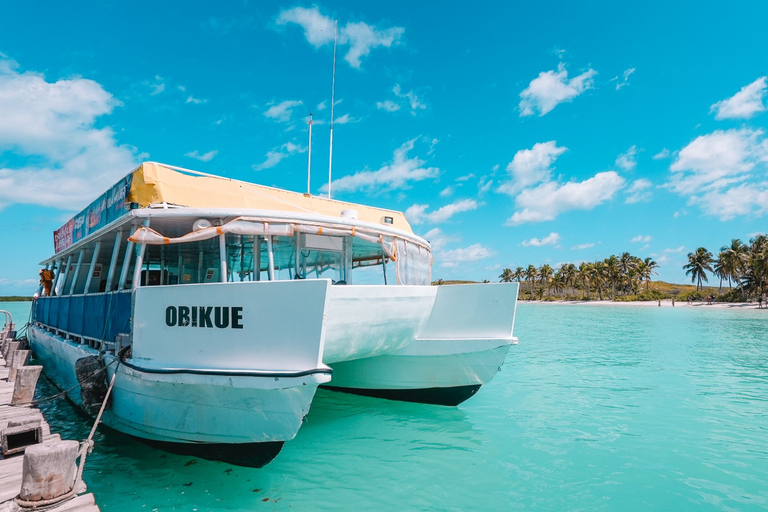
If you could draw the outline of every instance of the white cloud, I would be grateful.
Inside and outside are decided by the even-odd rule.
[[[402,104],[406,104],[410,107],[412,115],[416,115],[417,110],[425,110],[427,106],[415,93],[413,90],[406,92],[402,92],[400,84],[396,84],[393,88],[393,92],[397,99],[404,100],[399,103],[391,100],[386,100],[383,102],[377,102],[377,108],[392,112],[400,110],[402,108]]]
[[[409,182],[438,177],[439,169],[435,167],[424,167],[425,161],[417,157],[409,158],[408,154],[414,147],[416,139],[412,139],[404,144],[394,151],[392,162],[375,171],[365,170],[334,180],[332,184],[332,190],[339,192],[351,192],[359,190],[377,191],[408,188]],[[326,184],[320,189],[328,191]]]
[[[646,202],[650,200],[652,195],[651,190],[647,190],[652,187],[652,183],[646,179],[638,179],[633,182],[627,190],[627,197],[625,201],[626,204],[632,204],[640,202]]]
[[[316,108],[317,111],[322,111],[326,109],[327,108],[327,104],[326,101],[323,101],[317,105]]]
[[[81,208],[105,189],[137,166],[136,148],[118,144],[110,127],[96,128],[95,123],[99,117],[110,114],[120,103],[97,82],[81,78],[64,79],[49,83],[42,74],[31,72],[20,72],[16,63],[0,54],[0,148],[12,151],[26,160],[25,164],[0,167],[0,205],[18,203],[37,204],[67,209]]]
[[[296,23],[304,28],[304,33],[308,42],[317,48],[334,40],[334,21],[330,18],[322,15],[317,7],[309,9],[301,7],[295,7],[288,10],[282,11],[278,17],[277,22],[278,25],[284,25],[288,23]]]
[[[187,103],[199,104],[207,102],[207,100],[203,99],[194,98],[194,97],[190,95],[186,100],[186,104]]]
[[[594,247],[596,245],[593,243],[583,243],[585,244],[580,244],[572,247],[571,249],[574,250],[582,250]]]
[[[680,253],[684,251],[686,246],[682,245],[678,247],[673,249],[674,248],[668,248],[664,249],[663,253]]]
[[[205,162],[211,161],[215,157],[219,150],[214,150],[201,154],[196,150],[186,153],[185,156],[199,160]]]
[[[537,184],[543,181],[549,181],[552,173],[552,166],[555,160],[566,151],[567,147],[558,147],[555,140],[542,143],[537,143],[530,149],[518,150],[513,159],[507,166],[507,171],[512,175],[512,181],[501,185],[498,191],[512,195],[527,187]]]
[[[630,243],[647,243],[651,241],[652,237],[649,235],[638,235],[630,240]]]
[[[622,81],[616,83],[615,90],[619,90],[623,87],[629,84],[628,80],[630,75],[632,75],[636,70],[636,68],[629,68],[623,72],[623,77]],[[614,80],[618,80],[617,76]]]
[[[768,188],[765,170],[768,159],[768,141],[763,136],[763,131],[744,128],[738,130],[718,131],[698,137],[679,152],[676,159],[670,167],[673,176],[667,186],[681,195],[688,196],[691,203],[699,203],[706,207],[705,212],[715,215],[720,214],[721,219],[726,220],[744,212],[762,213],[765,209],[759,202]],[[733,187],[742,192],[746,193],[740,206],[732,203],[736,199],[733,194],[728,193]],[[719,200],[730,206],[721,214],[719,206],[714,209],[709,207],[717,204]],[[760,172],[755,176],[756,167]]]
[[[439,251],[443,249],[447,244],[457,241],[459,238],[453,235],[448,235],[442,232],[442,230],[438,228],[433,228],[423,235],[422,237],[429,241],[433,251]]]
[[[349,44],[350,48],[344,58],[353,68],[360,68],[361,64],[361,58],[366,57],[372,48],[381,47],[389,47],[393,44],[399,41],[405,30],[400,27],[395,27],[384,30],[379,30],[375,27],[362,22],[348,23],[341,31],[339,41],[340,44]]]
[[[655,154],[652,158],[655,160],[663,159],[667,158],[671,155],[670,151],[666,148],[663,148],[659,153]]]
[[[377,102],[376,107],[380,110],[384,110],[388,112],[392,112],[400,110],[401,106],[391,100],[386,100],[383,102]]]
[[[426,222],[436,224],[446,221],[458,213],[477,209],[479,205],[475,200],[469,199],[465,199],[446,205],[431,213],[426,212],[429,205],[414,204],[404,212],[406,217],[412,224],[420,224]]]
[[[144,84],[151,88],[152,90],[150,93],[151,96],[159,94],[164,92],[166,86],[164,82],[163,78],[156,74],[154,82],[145,82]]]
[[[439,193],[440,197],[446,197],[451,196],[454,192],[454,188],[451,186],[449,186],[445,188]]]
[[[573,210],[589,210],[613,198],[614,194],[624,185],[625,180],[614,171],[600,172],[593,177],[581,182],[571,182],[561,185],[555,182],[546,182],[534,188],[524,189],[516,198],[516,208],[518,209],[508,221],[509,225],[517,225],[529,222],[540,222],[554,219],[561,213]]]
[[[538,77],[531,81],[528,87],[520,93],[521,100],[519,104],[521,117],[532,115],[537,111],[541,117],[554,109],[560,103],[570,101],[593,87],[594,82],[593,77],[598,73],[591,69],[569,80],[564,63],[559,63],[557,71],[541,72]]]
[[[487,248],[481,244],[477,243],[465,248],[461,248],[444,251],[438,251],[437,257],[443,266],[454,266],[458,263],[465,262],[469,262],[481,260],[495,255],[495,252]]]
[[[715,111],[715,119],[719,120],[728,119],[748,119],[758,112],[762,112],[766,110],[763,100],[768,87],[767,82],[768,77],[764,76],[745,86],[740,91],[733,96],[717,102],[710,107],[710,113]]]
[[[529,240],[521,242],[521,245],[527,247],[532,246],[536,247],[540,246],[553,245],[557,245],[561,238],[559,234],[554,231],[547,236],[541,239],[537,238],[533,238]]]
[[[395,27],[383,30],[378,29],[374,26],[361,22],[350,22],[338,31],[338,45],[342,46],[347,45],[348,49],[344,58],[353,68],[361,68],[361,59],[369,55],[371,50],[378,47],[390,47],[398,42],[404,33],[404,29],[400,27]],[[316,6],[312,8],[295,7],[281,12],[277,20],[277,25],[284,25],[290,23],[296,23],[304,29],[304,34],[308,42],[317,48],[334,41],[335,21],[322,14]]]
[[[264,116],[268,118],[273,119],[278,122],[288,122],[292,116],[294,108],[303,104],[303,101],[299,100],[287,100],[278,104],[270,106],[270,108],[264,112]]]
[[[636,159],[638,151],[636,146],[632,145],[625,153],[620,154],[617,158],[615,162],[616,166],[626,171],[631,171],[635,169],[637,164]]]
[[[252,166],[254,170],[258,171],[274,167],[284,159],[294,154],[305,152],[307,149],[291,142],[288,142],[267,152],[265,161],[260,164]]]
[[[457,177],[455,180],[457,182],[464,182],[469,180],[475,177],[474,173],[470,173],[470,174]]]
[[[358,122],[361,120],[350,116],[350,114],[345,114],[341,116],[336,118],[335,117],[334,123],[337,124],[342,124],[340,125]]]

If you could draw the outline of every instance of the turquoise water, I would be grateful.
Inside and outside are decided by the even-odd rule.
[[[165,454],[113,431],[97,433],[95,450],[86,467],[85,479],[103,511],[138,510],[432,510],[765,510],[768,506],[768,311],[752,309],[727,310],[707,308],[519,304],[516,331],[521,343],[513,347],[501,372],[474,397],[457,408],[401,403],[319,391],[304,426],[273,463],[260,470]],[[44,408],[53,429],[71,438],[85,438],[91,424],[62,401]],[[20,325],[27,316],[28,304],[5,304],[0,309],[12,309]],[[40,395],[54,393],[49,384],[41,381]]]

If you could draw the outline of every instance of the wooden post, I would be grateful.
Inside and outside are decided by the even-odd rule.
[[[11,353],[9,371],[8,382],[15,382],[15,378],[17,373],[18,368],[26,365],[29,358],[30,352],[29,350],[17,350]]]
[[[24,366],[17,369],[11,405],[27,404],[32,402],[37,382],[42,371],[43,367],[35,365],[36,366]]]
[[[16,341],[12,341],[9,343],[7,343],[5,351],[3,355],[7,367],[10,363],[9,359],[9,355],[18,349],[21,343]]]
[[[73,488],[77,468],[76,461],[79,450],[79,442],[71,440],[33,445],[27,448],[24,455],[22,483],[19,498],[27,502],[31,502],[55,499],[70,492]]]

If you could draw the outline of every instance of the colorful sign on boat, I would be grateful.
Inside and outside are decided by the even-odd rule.
[[[122,179],[59,229],[54,232],[54,245],[56,254],[64,250],[93,232],[103,227],[117,219],[130,210],[130,204],[126,201],[131,188],[133,174],[129,174]]]

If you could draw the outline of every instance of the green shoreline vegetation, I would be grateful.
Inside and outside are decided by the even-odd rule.
[[[30,296],[0,296],[0,302],[30,302],[34,299]]]
[[[537,267],[531,265],[514,269],[504,268],[499,278],[500,282],[520,282],[520,300],[569,301],[611,300],[618,301],[654,301],[666,299],[702,301],[712,296],[716,302],[743,302],[756,301],[764,296],[768,283],[768,235],[757,235],[746,244],[734,238],[730,245],[722,247],[716,257],[703,246],[688,254],[688,263],[682,267],[691,278],[692,285],[652,282],[652,276],[657,274],[658,263],[651,258],[641,259],[627,252],[593,262],[582,262],[577,266],[572,263],[561,263],[556,269],[547,264]],[[710,281],[707,272],[719,280],[719,287],[703,286]],[[433,285],[470,283],[472,281],[445,281],[438,279]],[[723,285],[727,282],[729,288],[725,291]]]

